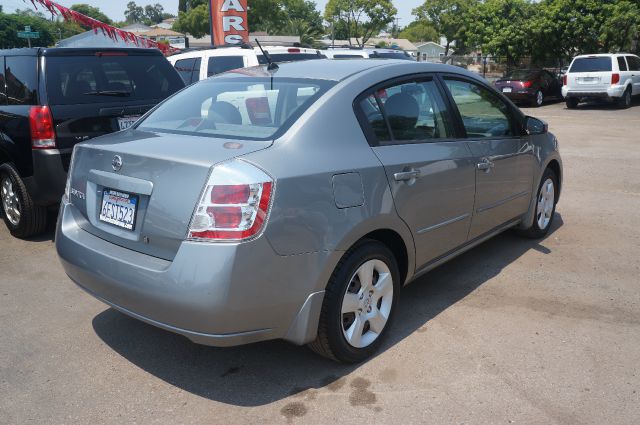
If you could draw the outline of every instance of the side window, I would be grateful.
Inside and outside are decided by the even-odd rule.
[[[555,78],[554,79],[553,75],[546,71],[543,71],[541,75],[544,81],[549,85],[550,85],[554,82]]]
[[[196,59],[194,58],[190,58],[186,59],[178,60],[175,65],[176,70],[182,78],[186,85],[191,83],[192,74],[194,66]]]
[[[620,72],[621,71],[627,71],[628,69],[627,64],[624,57],[622,56],[618,56],[617,59]]]
[[[0,56],[0,105],[2,104],[6,104],[6,99],[7,101],[5,90],[5,81],[4,74],[5,70],[4,61],[4,57]]]
[[[445,79],[446,84],[460,113],[468,138],[486,138],[510,136],[514,136],[514,134],[509,117],[508,106],[493,93],[487,89],[477,84],[465,81],[450,79]]]
[[[31,105],[36,104],[37,80],[37,62],[35,57],[21,56],[6,57],[5,68],[5,74],[6,94],[9,105]]]
[[[193,83],[198,82],[200,79],[200,72],[202,59],[199,57],[195,60],[194,64],[190,82]]]
[[[407,143],[424,142],[451,137],[453,135],[451,122],[435,82],[431,80],[408,82],[383,89],[363,100],[361,106],[380,143],[387,144],[391,141],[395,143]],[[380,112],[378,104],[382,104],[383,113]]]
[[[627,56],[626,58],[629,65],[629,70],[634,71],[640,71],[640,58],[633,56]]]
[[[244,63],[243,56],[219,56],[215,57],[210,57],[208,61],[208,67],[207,73],[208,77],[232,70],[244,67]]]

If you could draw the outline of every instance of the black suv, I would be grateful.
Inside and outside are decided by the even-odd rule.
[[[46,227],[48,207],[57,206],[65,189],[66,176],[75,143],[128,128],[143,114],[164,99],[184,87],[184,83],[176,71],[158,50],[130,48],[118,49],[34,48],[24,49],[0,50],[0,210],[11,233],[17,237],[29,237],[42,232]]]

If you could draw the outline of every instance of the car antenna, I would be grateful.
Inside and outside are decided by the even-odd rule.
[[[264,56],[268,63],[267,71],[274,71],[279,69],[279,67],[272,59],[268,52],[265,51],[262,47],[260,43],[256,37],[255,41]]]

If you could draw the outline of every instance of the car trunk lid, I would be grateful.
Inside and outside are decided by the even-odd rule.
[[[70,202],[77,207],[83,217],[78,222],[84,230],[113,243],[136,251],[168,260],[173,259],[181,243],[186,238],[191,218],[213,165],[240,156],[269,147],[272,143],[268,141],[242,141],[198,136],[163,134],[148,131],[130,130],[92,141],[90,144],[80,144],[76,148],[70,188]],[[128,218],[126,209],[114,211],[113,195],[135,210],[135,215]],[[109,198],[111,208],[105,213],[104,198]],[[114,224],[120,220],[130,225],[130,229]]]

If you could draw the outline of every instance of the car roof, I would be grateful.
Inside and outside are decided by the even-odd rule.
[[[186,52],[172,55],[167,58],[170,60],[176,60],[194,58],[202,57],[207,56],[246,56],[253,55],[255,52],[251,49],[244,48],[240,47],[225,47],[223,48],[216,48],[196,50]]]
[[[0,55],[7,56],[73,56],[92,55],[99,52],[123,52],[129,55],[157,55],[162,56],[162,53],[158,49],[136,48],[65,48],[67,47],[51,48],[36,47],[32,48],[21,48],[0,50]]]
[[[315,60],[278,63],[279,69],[273,74],[277,78],[298,78],[322,80],[342,81],[352,76],[375,68],[390,67],[401,67],[405,70],[409,67],[415,68],[415,73],[444,72],[459,74],[479,78],[475,73],[450,65],[390,59],[353,59],[346,61],[337,61],[329,59],[318,59]],[[258,67],[252,67],[238,74],[255,75],[258,71],[268,75],[265,65]],[[252,69],[257,72],[246,71]]]
[[[574,58],[575,59],[579,58],[600,57],[607,57],[628,56],[636,56],[636,55],[629,53],[601,53],[597,54],[589,54],[579,55]]]

